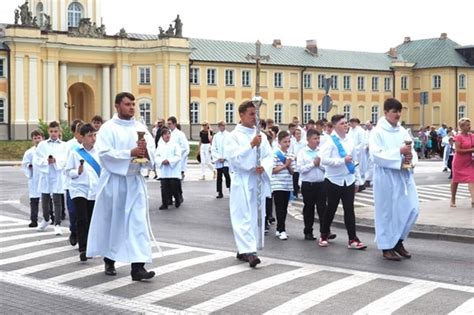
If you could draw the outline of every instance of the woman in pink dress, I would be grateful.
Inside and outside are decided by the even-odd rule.
[[[453,172],[451,187],[451,207],[456,207],[456,195],[459,182],[460,183],[468,183],[471,196],[471,206],[474,207],[474,134],[471,133],[471,122],[469,118],[461,118],[458,123],[461,132],[455,137],[455,153],[452,164]]]

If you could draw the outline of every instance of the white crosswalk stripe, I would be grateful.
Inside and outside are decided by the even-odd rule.
[[[256,295],[274,294],[273,288],[284,288],[287,283],[308,277],[324,279],[326,273],[338,273],[337,279],[322,281],[319,287],[298,291],[279,304],[271,305],[254,305],[256,313],[277,314],[292,314],[304,312],[316,306],[323,307],[325,301],[339,296],[350,290],[354,290],[374,280],[382,280],[395,281],[401,285],[382,296],[378,296],[365,304],[357,307],[356,314],[389,314],[440,289],[452,290],[463,293],[465,298],[449,305],[451,314],[468,314],[474,311],[474,287],[464,286],[416,279],[285,260],[262,257],[263,263],[255,270],[250,271],[248,264],[234,261],[235,253],[219,250],[202,248],[169,243],[161,243],[166,249],[163,253],[169,261],[153,268],[157,275],[155,280],[159,287],[131,281],[129,275],[120,275],[107,281],[84,288],[80,286],[81,280],[87,281],[96,274],[103,271],[102,259],[93,259],[89,265],[79,264],[78,252],[71,246],[61,246],[59,242],[65,241],[68,237],[46,238],[47,233],[33,233],[39,240],[29,241],[22,237],[32,235],[24,230],[17,230],[25,233],[14,239],[18,244],[0,248],[1,252],[11,252],[22,249],[28,249],[28,253],[21,252],[17,256],[0,259],[0,278],[5,283],[9,283],[52,294],[115,307],[125,311],[174,314],[196,313],[203,314],[222,311]],[[166,301],[190,295],[196,295],[196,302],[183,302],[183,309],[176,309]],[[160,277],[174,272],[185,275],[175,282],[168,280],[164,283],[160,283]],[[206,271],[200,274],[189,273],[190,268],[196,268],[206,266]],[[125,292],[139,289],[139,293],[127,298]],[[153,253],[154,258],[160,262],[159,253]],[[204,287],[208,288],[204,297],[200,290]],[[16,269],[11,266],[16,262],[22,262]],[[4,217],[0,217],[5,222],[15,222]],[[259,268],[262,276],[255,278],[255,273],[259,273]],[[41,263],[36,263],[35,258],[42,258]],[[69,250],[72,256],[64,258]],[[49,248],[36,246],[49,244]],[[61,270],[60,275],[51,271]],[[116,267],[125,265],[117,262]],[[64,283],[76,283],[71,286]]]

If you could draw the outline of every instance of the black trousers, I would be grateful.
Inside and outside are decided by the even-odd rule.
[[[40,198],[39,197],[37,198],[30,198],[30,218],[31,222],[36,222],[38,221],[39,203]]]
[[[88,200],[82,197],[72,198],[76,213],[76,229],[79,251],[81,252],[85,252],[87,248],[87,243],[88,233],[92,215],[95,202],[94,200]]]
[[[218,193],[222,193],[222,175],[224,175],[225,179],[226,187],[230,189],[231,181],[229,173],[229,168],[227,167],[223,167],[221,168],[217,168],[216,189],[216,190]]]
[[[281,232],[286,231],[285,226],[286,219],[288,206],[289,198],[291,192],[287,191],[274,191],[273,194],[273,199],[275,204],[275,208],[277,224],[276,231]]]
[[[180,200],[180,179],[176,178],[161,178],[161,186],[162,204],[164,205],[168,205],[168,202],[174,197],[176,202]]]
[[[342,202],[344,213],[344,221],[348,236],[350,241],[356,239],[356,231],[354,207],[355,188],[355,184],[348,186],[339,186],[330,182],[328,179],[325,180],[327,196],[327,207],[321,228],[321,236],[328,236],[330,232],[330,228],[340,201],[342,200]]]
[[[59,225],[61,223],[62,205],[64,197],[64,194],[53,194],[53,202],[55,225]],[[41,197],[42,201],[43,219],[49,222],[51,207],[51,195],[49,194],[42,193]]]
[[[270,224],[269,221],[273,216],[273,202],[272,198],[266,198],[265,204],[266,216],[266,223],[269,224]]]
[[[293,178],[293,195],[297,198],[300,191],[300,188],[298,184],[299,180],[299,172],[294,172],[293,175],[292,180]]]
[[[301,186],[301,190],[303,198],[304,208],[303,206],[304,229],[304,234],[313,234],[313,227],[315,216],[315,205],[316,207],[320,225],[320,232],[322,232],[322,223],[324,215],[326,211],[327,203],[327,199],[326,186],[325,182],[308,182],[304,181]]]

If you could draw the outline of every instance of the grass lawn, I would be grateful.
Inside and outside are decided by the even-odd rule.
[[[31,141],[27,140],[23,141],[0,141],[0,161],[21,161],[23,157],[24,152],[32,146]],[[190,149],[189,160],[195,160],[197,153],[197,145],[190,145]]]

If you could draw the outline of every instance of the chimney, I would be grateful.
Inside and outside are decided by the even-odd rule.
[[[411,38],[408,36],[407,35],[404,39],[404,43],[407,43],[411,41]]]
[[[447,33],[441,33],[440,38],[440,39],[444,40],[447,39]]]
[[[318,49],[317,45],[316,40],[312,39],[314,40],[307,40],[306,43],[306,51],[313,55],[318,55]]]
[[[281,40],[279,39],[274,39],[273,42],[272,46],[276,48],[281,48],[282,46]]]
[[[397,49],[395,48],[390,48],[390,49],[388,53],[389,56],[393,58],[397,58],[398,56]]]

